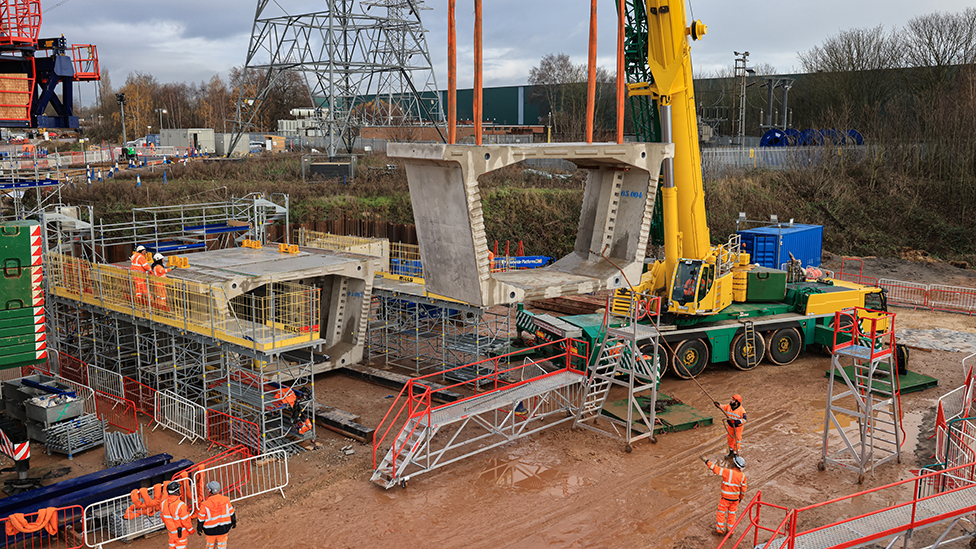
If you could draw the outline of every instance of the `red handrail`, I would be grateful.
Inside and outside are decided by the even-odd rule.
[[[435,408],[432,403],[434,392],[445,392],[458,387],[471,384],[478,388],[481,381],[491,379],[493,388],[481,394],[485,394],[518,386],[566,371],[584,375],[583,371],[575,370],[572,366],[572,358],[580,358],[585,359],[588,355],[588,343],[570,338],[565,338],[553,342],[549,342],[518,351],[414,378],[406,383],[377,427],[373,445],[373,470],[377,465],[376,453],[386,438],[396,425],[403,421],[402,425],[398,430],[393,444],[394,458],[394,474],[396,460],[404,448],[396,448],[396,443],[412,419],[425,415],[429,426],[432,412],[445,406],[454,405],[479,397],[478,393]],[[503,359],[552,346],[559,346],[564,350],[545,360],[553,362],[560,358],[566,359],[563,369],[517,382],[508,382],[500,378],[504,374],[525,368],[526,364],[517,365],[507,369],[499,370],[499,364]],[[422,382],[428,379],[438,377],[450,372],[490,362],[493,363],[492,373],[450,385],[440,387],[436,390]],[[418,425],[414,425],[404,440],[410,440]],[[584,354],[580,354],[579,348],[584,348]],[[402,416],[406,409],[406,417]]]
[[[922,481],[945,475],[951,472],[974,466],[970,463],[944,470],[925,474],[854,494],[840,497],[794,510],[795,518],[792,527],[790,548],[792,548],[796,537],[814,532],[908,505],[912,506],[911,520],[908,524],[864,537],[835,547],[837,548],[850,547],[857,544],[876,539],[901,531],[944,520],[940,514],[921,521],[916,520],[916,509],[918,502],[935,497],[940,494],[919,497],[919,486]],[[910,483],[914,484],[912,501],[897,504],[850,518],[807,530],[797,532],[800,513],[820,508],[856,497],[901,486]],[[941,494],[976,488],[976,482],[971,485],[940,492]],[[973,505],[957,511],[964,512],[976,509],[976,497],[973,497]]]

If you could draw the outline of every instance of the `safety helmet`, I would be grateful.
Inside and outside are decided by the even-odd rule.
[[[212,493],[217,493],[220,491],[221,487],[220,483],[216,481],[211,481],[206,484],[207,489]]]
[[[742,401],[742,397],[738,394],[733,394],[735,395],[732,395],[731,399],[740,403],[741,405]]]
[[[178,482],[172,480],[167,486],[167,493],[171,495],[180,495],[180,486]]]
[[[737,456],[734,456],[732,461],[736,468],[743,469],[745,465],[745,460],[741,456],[735,455]]]
[[[146,248],[142,245],[138,245],[135,250],[137,252],[145,252]]]
[[[153,259],[156,261],[161,261],[165,258],[164,257],[160,252],[159,254],[158,252],[154,254]]]

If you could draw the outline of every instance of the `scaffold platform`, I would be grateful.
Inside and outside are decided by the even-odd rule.
[[[693,407],[683,403],[673,401],[672,397],[665,394],[659,394],[657,400],[665,404],[662,411],[656,412],[654,435],[665,433],[685,431],[714,424],[713,417],[701,413]],[[628,398],[606,402],[603,409],[603,414],[622,421],[627,417],[627,410]],[[636,396],[635,399],[638,405],[647,413],[648,407],[652,402],[650,396]],[[643,425],[641,421],[636,420],[631,423],[638,429]],[[638,417],[635,410],[634,416]]]
[[[938,386],[939,379],[927,375],[908,371],[904,374],[899,374],[899,383],[902,394],[907,393],[923,391],[923,390]],[[854,366],[848,366],[843,368],[849,378],[854,377]],[[830,372],[828,369],[825,373],[825,377],[830,378]],[[842,379],[838,377],[837,382],[842,382]]]

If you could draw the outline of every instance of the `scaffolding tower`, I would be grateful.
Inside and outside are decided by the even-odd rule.
[[[862,483],[866,474],[873,472],[874,468],[892,460],[901,463],[901,446],[903,439],[898,372],[895,360],[894,313],[880,312],[858,307],[836,312],[833,322],[834,334],[830,375],[828,385],[821,460],[817,467],[821,470],[832,464],[854,469],[858,472],[858,483]],[[845,427],[839,416],[840,413],[857,422],[856,439]],[[842,444],[835,451],[828,447],[832,430]],[[834,381],[844,381],[847,390],[834,391]]]
[[[605,311],[600,344],[594,355],[598,358],[588,368],[583,401],[576,414],[574,424],[623,442],[627,452],[631,452],[633,443],[646,438],[655,443],[656,405],[660,381],[662,349],[659,344],[661,303],[661,297],[639,293],[631,293],[626,301],[609,297]],[[613,387],[623,387],[626,391],[627,412],[624,418],[603,415],[604,407]],[[639,401],[638,396],[646,397]]]
[[[511,317],[509,308],[486,309],[462,303],[382,289],[376,289],[371,308],[366,350],[370,360],[382,360],[385,365],[395,365],[412,371],[417,374],[432,369],[439,371],[450,370],[445,376],[455,381],[466,381],[485,374],[476,368],[456,370],[458,366],[474,364],[491,355],[499,354],[507,344],[511,334]]]
[[[103,261],[138,242],[158,251],[208,251],[235,246],[242,238],[267,244],[267,226],[287,214],[287,195],[274,202],[256,194],[229,202],[134,209],[131,221],[110,223],[95,219],[91,209],[60,205],[42,213],[42,242],[45,252],[47,309],[52,348],[83,362],[129,378],[160,392],[166,391],[199,407],[227,414],[257,425],[259,439],[253,442],[262,453],[281,448],[297,452],[301,441],[314,437],[314,428],[299,432],[299,425],[313,413],[315,348],[324,342],[319,337],[319,287],[288,282],[273,282],[229,298],[218,285],[177,278],[149,277]],[[299,397],[293,406],[282,400],[287,389]]]
[[[238,97],[232,142],[228,151],[229,156],[245,134],[255,128],[259,110],[277,82],[289,73],[299,73],[304,79],[314,108],[329,139],[328,154],[335,157],[340,145],[350,154],[360,126],[366,124],[409,126],[424,124],[438,126],[444,120],[420,12],[429,9],[422,0],[328,0],[326,10],[308,13],[297,2],[274,2],[258,0]]]

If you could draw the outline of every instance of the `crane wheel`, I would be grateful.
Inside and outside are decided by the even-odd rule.
[[[709,352],[708,347],[705,342],[699,339],[689,339],[678,343],[674,349],[674,356],[672,362],[672,368],[674,372],[679,378],[686,379],[690,379],[700,374],[706,367],[709,361]]]
[[[799,332],[796,328],[784,328],[775,331],[767,335],[767,346],[768,350],[767,355],[772,363],[776,365],[786,365],[792,363],[799,355],[802,349],[802,338]]]
[[[744,333],[740,333],[734,337],[730,349],[730,361],[733,366],[740,370],[750,370],[756,367],[763,359],[767,346],[762,334],[757,333],[754,339],[755,345],[755,349],[750,349]],[[749,351],[755,352],[755,361],[750,366],[748,356]]]

